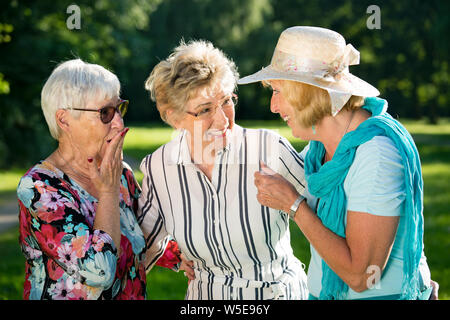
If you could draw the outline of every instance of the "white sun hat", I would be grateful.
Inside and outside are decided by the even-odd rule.
[[[359,64],[360,53],[350,44],[346,45],[345,40],[339,33],[325,28],[304,26],[295,26],[282,31],[274,51],[270,65],[255,73],[238,80],[238,84],[245,84],[267,80],[290,80],[304,83],[319,87],[328,91],[331,99],[333,117],[337,114],[352,95],[367,97],[374,97],[380,94],[376,88],[349,72],[349,65],[355,65]]]

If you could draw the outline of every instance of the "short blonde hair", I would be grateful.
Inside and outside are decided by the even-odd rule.
[[[59,64],[53,71],[43,87],[41,94],[41,104],[44,116],[48,125],[51,134],[54,139],[59,140],[60,134],[60,130],[56,121],[55,114],[58,109],[77,108],[84,108],[92,101],[101,99],[105,100],[120,96],[120,83],[116,75],[99,65],[87,63],[79,59],[73,59]],[[71,111],[75,117],[79,117],[80,111]]]
[[[179,46],[175,48],[173,53],[167,59],[160,62],[155,66],[145,83],[145,87],[150,93],[151,99],[156,102],[156,106],[160,114],[162,120],[172,126],[174,121],[184,116],[187,101],[195,96],[200,89],[206,88],[214,85],[218,83],[222,83],[226,90],[233,91],[236,87],[237,80],[239,77],[235,63],[230,59],[219,49],[214,47],[210,42],[201,40],[191,41],[187,44],[182,40]],[[169,120],[167,111],[174,110]]]
[[[324,117],[332,115],[331,110],[331,100],[328,92],[324,89],[315,86],[300,82],[287,80],[278,80],[280,84],[280,89],[285,99],[294,107],[296,114],[296,122],[300,125],[306,128],[316,124],[321,121]],[[364,103],[364,97],[358,96],[351,96],[350,98],[341,110],[355,110],[360,108]],[[262,84],[267,86],[267,82]]]

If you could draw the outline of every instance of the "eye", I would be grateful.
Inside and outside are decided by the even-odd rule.
[[[231,105],[233,102],[232,98],[230,98],[232,97],[228,98],[223,102],[222,107]]]
[[[198,111],[198,115],[205,115],[211,112],[212,109],[210,108],[204,108],[206,109],[202,109],[199,113]]]
[[[281,91],[274,89],[273,90],[273,94],[275,95],[279,93]]]
[[[102,117],[105,116],[107,116],[109,113],[109,108],[105,107],[101,109],[100,108],[100,113]]]
[[[105,107],[100,110],[101,116],[108,116],[112,113],[114,112],[114,107]]]

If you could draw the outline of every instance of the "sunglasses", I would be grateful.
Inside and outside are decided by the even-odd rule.
[[[113,119],[116,112],[119,113],[122,118],[123,118],[127,111],[129,102],[128,100],[124,100],[120,99],[120,102],[115,106],[106,106],[99,109],[92,109],[70,108],[66,108],[68,109],[80,111],[86,111],[99,112],[100,114],[100,118],[103,123],[106,124],[110,123]]]

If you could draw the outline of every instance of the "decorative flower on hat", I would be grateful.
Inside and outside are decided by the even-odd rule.
[[[360,59],[360,55],[359,51],[354,48],[351,44],[347,44],[342,55],[336,58],[335,60],[328,64],[327,69],[323,70],[323,74],[321,76],[323,80],[330,81],[340,81],[342,77],[342,72],[348,72],[349,65],[355,65],[359,64]]]

